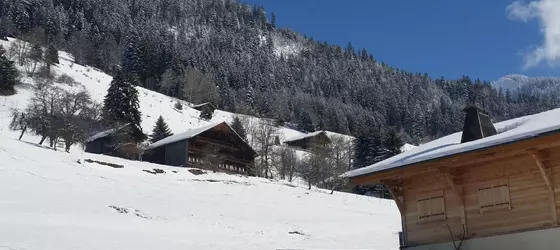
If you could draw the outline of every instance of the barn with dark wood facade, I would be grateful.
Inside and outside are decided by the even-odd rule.
[[[288,145],[288,146],[301,149],[306,150],[316,147],[320,148],[332,142],[328,136],[325,131],[318,131],[311,133],[305,134],[293,137],[284,140],[284,144]]]
[[[252,175],[252,168],[254,160],[257,154],[226,122],[221,122],[194,129],[165,138],[150,145],[148,150],[143,154],[143,160],[154,163],[175,166],[217,169],[221,171]]]
[[[108,129],[97,133],[92,136],[86,140],[85,145],[85,152],[112,156],[130,159],[131,158],[135,158],[129,156],[122,153],[118,150],[118,145],[122,139],[122,133],[126,133],[130,129],[131,129],[129,124],[127,124],[116,128]]]
[[[467,107],[463,131],[430,142],[370,166],[346,173],[354,184],[386,184],[401,214],[402,230],[401,249],[419,250],[476,249],[502,249],[515,250],[538,249],[557,249],[560,244],[560,193],[560,109],[553,110],[498,123],[494,125],[490,122],[489,116],[476,107]]]
[[[197,104],[190,107],[199,111],[201,111],[206,110],[212,113],[217,109],[216,106],[209,102],[204,103],[198,104]]]

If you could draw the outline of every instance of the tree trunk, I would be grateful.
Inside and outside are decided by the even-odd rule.
[[[19,140],[21,140],[23,136],[26,131],[27,127],[24,127],[22,130],[22,131],[18,139]]]
[[[331,191],[331,193],[329,194],[333,194],[337,186],[336,184],[333,184]]]
[[[70,142],[65,140],[65,152],[69,153],[70,148],[72,144]]]
[[[46,135],[43,135],[39,143],[39,145],[42,145],[45,140],[47,137]]]
[[[311,181],[308,181],[308,189],[311,190]]]

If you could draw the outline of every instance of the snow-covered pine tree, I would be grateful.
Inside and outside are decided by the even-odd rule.
[[[315,130],[314,128],[312,119],[309,113],[305,112],[302,112],[298,118],[298,122],[297,125],[298,129],[305,133],[312,132]]]
[[[397,132],[394,128],[389,128],[386,133],[385,138],[383,144],[385,151],[384,159],[386,159],[401,153],[401,148],[404,144],[401,134]]]
[[[43,55],[42,46],[41,48],[40,44],[33,44],[32,48],[30,50],[28,55],[29,59],[33,62],[33,66],[28,73],[32,75],[35,72],[37,64],[43,59]]]
[[[238,115],[234,116],[233,121],[231,126],[234,131],[244,140],[247,141],[247,134],[245,129]]]
[[[129,34],[127,38],[127,44],[122,58],[123,72],[129,79],[133,85],[138,85],[138,75],[140,68],[140,51],[137,45],[137,39],[134,31]]]
[[[141,125],[141,113],[139,110],[138,92],[135,88],[124,75],[122,71],[118,70],[117,74],[113,79],[104,100],[104,118],[107,123],[112,125],[121,124],[128,124],[132,127],[131,135],[136,142],[140,142],[146,140],[146,135],[142,132]]]
[[[253,92],[254,91],[251,85],[249,85],[246,90],[245,101],[245,102],[249,108],[249,109],[253,110],[255,108],[255,104]]]
[[[178,110],[182,110],[183,108],[183,106],[180,101],[177,101],[174,106],[174,108]]]
[[[18,83],[17,79],[18,75],[18,71],[15,67],[14,62],[10,60],[6,57],[4,48],[0,45],[0,95],[8,95],[14,93],[14,86]]]
[[[213,109],[208,106],[206,106],[201,110],[200,117],[200,118],[207,121],[211,119],[213,115],[214,111]]]
[[[52,65],[60,63],[59,62],[58,50],[53,46],[55,45],[51,44],[47,47],[47,48],[44,54],[44,61],[47,67],[48,76],[50,76],[50,69]]]
[[[353,143],[354,147],[353,160],[353,166],[351,166],[355,169],[361,168],[367,166],[368,162],[368,160],[367,160],[370,148],[370,141],[366,133],[360,132],[355,138]]]
[[[150,142],[153,143],[170,136],[173,135],[167,124],[161,115],[160,115],[156,122],[156,123],[152,131],[152,136],[151,134]]]

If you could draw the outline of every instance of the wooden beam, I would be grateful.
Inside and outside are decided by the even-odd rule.
[[[546,170],[544,165],[538,155],[538,151],[532,150],[529,151],[529,153],[534,160],[540,172],[549,191],[549,200],[552,218],[552,223],[555,227],[559,225],[558,220],[554,187],[551,180],[550,176],[549,171]]]
[[[400,212],[403,217],[405,214],[405,212],[404,207],[405,209],[404,201],[404,197],[401,195],[403,191],[399,190],[403,187],[389,184],[385,184],[387,187]]]
[[[462,193],[462,189],[459,188],[461,187],[458,187],[454,180],[454,177],[450,174],[444,174],[446,179],[448,183],[451,187],[455,195],[460,199],[461,203],[462,204],[463,204]]]
[[[454,179],[454,176],[448,173],[444,173],[444,175],[449,185],[451,186],[452,190],[460,204],[459,208],[460,210],[461,223],[464,229],[464,232],[465,236],[468,235],[468,230],[466,218],[465,207],[462,187],[458,186]]]
[[[550,191],[551,189],[552,191],[553,187],[551,181],[547,173],[546,172],[545,168],[540,159],[537,155],[537,152],[535,151],[529,151],[529,153],[534,160],[546,184]]]

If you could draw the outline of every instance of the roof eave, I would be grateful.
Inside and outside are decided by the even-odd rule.
[[[486,150],[493,147],[497,147],[519,142],[522,141],[535,139],[541,137],[555,134],[560,133],[560,129],[555,130],[538,134],[536,136],[524,138],[520,138],[520,139],[507,142],[499,144],[487,146],[475,149],[457,153],[420,161],[402,165],[391,168],[387,168],[377,171],[362,174],[354,176],[349,177],[350,179],[359,178],[376,174],[383,173],[416,165],[428,163],[432,161],[436,161],[456,156],[474,152]]]

